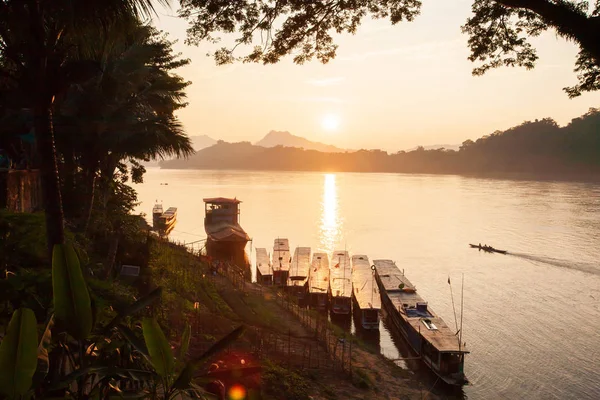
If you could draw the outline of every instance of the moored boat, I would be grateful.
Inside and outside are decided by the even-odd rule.
[[[205,206],[205,215],[204,224],[207,237],[206,247],[208,255],[214,258],[223,260],[230,261],[241,267],[249,266],[245,251],[246,244],[251,239],[239,223],[239,208],[240,200],[220,197],[215,198],[207,198],[203,199]]]
[[[297,296],[298,301],[303,301],[306,296],[309,271],[311,264],[311,247],[297,247],[294,252],[294,256],[290,265],[289,276],[287,284],[289,292]]]
[[[349,254],[344,249],[333,253],[331,260],[329,290],[329,303],[333,314],[350,314],[351,310],[352,280],[352,272]]]
[[[160,216],[164,213],[162,204],[157,202],[154,206],[152,210],[153,223],[153,227],[158,230]]]
[[[374,271],[371,267],[367,255],[353,255],[351,259],[352,265],[352,288],[353,310],[361,325],[365,329],[379,329],[379,312],[381,308],[381,298],[377,283],[375,282]]]
[[[460,342],[458,334],[449,328],[446,324],[428,305],[418,294],[416,288],[391,260],[375,260],[374,264],[376,268],[376,279],[381,292],[383,305],[393,325],[393,329],[399,332],[406,340],[412,349],[430,369],[449,385],[463,385],[468,382],[464,373],[464,356],[469,353],[464,344]]]
[[[256,248],[256,264],[257,278],[257,282],[264,285],[273,285],[273,269],[271,263],[270,258],[265,248]]]
[[[288,239],[282,238],[278,238],[274,240],[274,245],[272,255],[273,279],[273,285],[285,286],[288,280],[291,260]]]
[[[177,207],[170,207],[158,217],[158,223],[156,228],[160,233],[165,235],[169,234],[174,227],[177,219]]]
[[[322,311],[327,309],[327,305],[330,273],[329,266],[329,259],[326,253],[314,253],[313,256],[311,266],[309,273],[308,287],[309,297],[309,307]]]

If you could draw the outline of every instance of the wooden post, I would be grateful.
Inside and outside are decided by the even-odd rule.
[[[349,363],[349,369],[350,377],[352,380],[352,341],[350,341],[349,356],[350,356]]]

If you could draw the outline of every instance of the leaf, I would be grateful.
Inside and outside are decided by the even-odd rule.
[[[179,350],[179,360],[183,361],[188,350],[190,341],[191,333],[191,327],[188,323],[185,328],[182,336],[181,343]]]
[[[85,376],[96,375],[96,379],[99,380],[111,378],[124,378],[126,377],[138,381],[152,381],[156,376],[155,372],[141,370],[102,366],[92,366],[77,370],[69,374],[50,387],[51,391],[66,388],[78,379]]]
[[[32,382],[32,378],[36,370],[37,360],[37,348],[38,344],[37,331],[37,324],[35,316],[32,310],[27,308],[20,308],[14,312],[9,323],[6,335],[0,346],[0,392],[10,398],[16,398],[21,396],[26,393],[31,386]]]
[[[185,390],[190,388],[190,384],[193,377],[194,372],[196,368],[195,364],[192,362],[188,362],[185,366],[174,383],[172,387],[181,390]]]
[[[238,339],[245,330],[245,326],[241,325],[223,338],[214,344],[200,356],[194,360],[194,363],[198,363],[210,357],[215,354],[220,352],[226,348],[232,343]]]
[[[148,350],[144,342],[138,338],[132,330],[126,326],[119,324],[121,325],[117,325],[117,328],[125,339],[140,353],[150,362],[150,358],[149,355]]]
[[[92,328],[93,320],[90,297],[80,266],[75,250],[71,245],[59,245],[54,245],[52,268],[52,278],[54,301],[55,319],[65,327],[68,333],[76,339],[81,340],[86,338],[89,334]]]
[[[156,319],[145,317],[142,322],[143,334],[150,357],[151,363],[159,374],[164,377],[170,376],[174,368],[174,358],[169,343],[166,338]]]
[[[51,330],[54,324],[54,314],[52,314],[46,326],[46,328],[39,343],[37,351],[37,367],[35,373],[33,377],[33,387],[39,386],[45,378],[49,371],[49,358],[48,349],[50,346],[52,337]]]
[[[113,318],[106,327],[105,330],[107,330],[111,328],[121,321],[124,317],[132,315],[144,309],[148,306],[152,304],[161,298],[162,292],[162,287],[159,287],[147,295],[141,298],[118,313],[118,315]]]

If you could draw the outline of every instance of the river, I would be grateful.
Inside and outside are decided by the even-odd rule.
[[[137,211],[150,214],[155,200],[163,201],[164,208],[178,206],[178,221],[170,237],[189,243],[204,239],[202,199],[206,197],[236,197],[241,200],[241,224],[253,239],[250,248],[262,247],[271,248],[275,237],[288,237],[291,247],[308,246],[328,253],[345,248],[352,254],[367,254],[371,260],[380,258],[393,259],[435,311],[452,327],[455,322],[450,291],[451,286],[459,315],[461,282],[464,273],[464,301],[463,338],[471,352],[466,358],[465,371],[472,384],[464,388],[465,397],[472,399],[599,399],[600,392],[600,184],[542,181],[521,181],[433,175],[181,170],[148,169],[144,183],[135,185],[140,202]],[[399,352],[386,329],[382,327],[380,341],[382,354],[397,359]],[[510,251],[508,255],[489,254],[468,248],[468,243],[481,243]]]

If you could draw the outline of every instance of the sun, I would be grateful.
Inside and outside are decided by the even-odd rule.
[[[332,132],[338,130],[341,121],[339,116],[334,114],[327,114],[322,118],[321,123],[322,128],[327,131]]]

